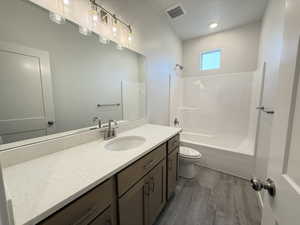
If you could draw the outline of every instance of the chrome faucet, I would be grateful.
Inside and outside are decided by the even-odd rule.
[[[116,137],[116,128],[118,128],[118,122],[115,120],[109,120],[108,125],[104,131],[104,140],[108,140],[113,138]],[[112,125],[113,124],[115,125]]]
[[[98,125],[98,128],[102,128],[102,119],[98,117],[94,117],[93,120],[94,125],[97,121]]]

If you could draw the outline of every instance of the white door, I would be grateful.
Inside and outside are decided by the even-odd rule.
[[[4,144],[12,142],[41,136],[53,133],[55,129],[54,122],[54,109],[52,95],[51,73],[48,53],[41,51],[17,45],[0,42],[0,134],[1,140]]]
[[[299,43],[300,39],[300,0],[285,0],[285,11],[284,39],[281,58],[277,94],[270,146],[271,147],[269,164],[267,176],[274,181],[276,188],[276,194],[273,198],[270,194],[265,194],[264,203],[263,218],[262,225],[299,225],[300,223],[300,87],[299,83],[300,69],[300,47]]]

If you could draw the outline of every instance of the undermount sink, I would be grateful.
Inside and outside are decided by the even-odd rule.
[[[115,151],[123,151],[133,149],[138,147],[144,144],[146,140],[144,137],[136,136],[126,136],[122,137],[116,138],[107,143],[104,147],[108,150]]]

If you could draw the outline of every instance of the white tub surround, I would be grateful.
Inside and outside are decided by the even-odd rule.
[[[109,151],[103,147],[109,141],[98,140],[46,155],[6,167],[3,170],[4,181],[7,188],[6,192],[12,200],[15,225],[32,224],[37,223],[99,184],[146,154],[173,136],[179,133],[181,129],[147,124],[134,129],[120,133],[117,137],[128,136],[142,136],[147,140],[142,146],[126,151]]]
[[[257,116],[256,103],[256,98],[253,97],[254,85],[253,78],[256,72],[237,72],[239,73],[211,75],[191,76],[187,73],[181,77],[176,77],[171,79],[171,124],[173,124],[174,118],[178,119],[184,132],[181,135],[181,141],[183,145],[195,149],[200,152],[203,156],[199,162],[201,165],[238,176],[248,178],[252,176],[254,165],[254,140],[252,132],[255,128],[249,125],[254,123]]]

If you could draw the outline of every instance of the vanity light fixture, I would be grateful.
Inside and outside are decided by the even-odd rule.
[[[91,35],[91,30],[85,27],[81,26],[79,26],[79,33],[80,33],[85,36],[87,36]]]
[[[95,28],[97,25],[99,21],[99,17],[98,13],[97,8],[94,4],[91,4],[91,9],[90,9],[88,14],[89,20],[88,18],[90,26],[93,28]]]
[[[123,46],[121,44],[117,44],[116,48],[121,51],[122,49],[123,51]]]
[[[128,29],[129,27],[129,31],[128,40],[130,44],[132,41],[132,29],[130,25],[129,25]]]
[[[102,6],[95,1],[97,0],[90,0],[92,11],[94,15],[95,18],[97,14],[97,20],[99,16],[101,18],[101,22],[106,25],[108,29],[112,30],[110,32],[115,43],[116,41],[117,43],[117,49],[123,49],[123,47],[131,44],[133,38],[132,37],[132,29],[131,25],[128,24],[122,20],[113,13],[109,11]],[[99,41],[102,43],[107,42],[107,38],[104,42],[100,34]]]
[[[51,21],[57,24],[64,24],[66,22],[65,13],[69,13],[71,9],[72,1],[74,0],[56,0],[56,8],[55,12],[49,12],[49,17]]]
[[[63,0],[64,5],[70,5],[70,1],[72,0]]]
[[[109,42],[109,40],[108,39],[104,37],[99,35],[99,42],[102,44],[108,44]]]
[[[58,24],[64,24],[66,21],[66,19],[62,16],[56,13],[52,12],[50,12],[49,15],[50,20],[55,23]]]
[[[209,25],[210,29],[214,29],[218,27],[218,23],[214,22]]]
[[[113,36],[116,37],[117,35],[117,34],[118,28],[117,30],[118,21],[116,15],[113,15],[112,28]]]

